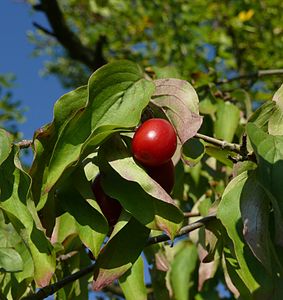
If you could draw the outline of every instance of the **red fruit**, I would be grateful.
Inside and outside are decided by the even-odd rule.
[[[117,222],[122,210],[122,207],[120,203],[116,200],[108,196],[103,190],[101,184],[101,175],[99,174],[95,179],[93,183],[92,184],[92,189],[96,200],[102,212],[106,218],[109,224],[109,226],[114,226]]]
[[[132,149],[133,155],[137,161],[146,166],[157,166],[162,164],[170,160],[174,153],[176,149],[177,145],[177,138],[176,133],[173,127],[167,120],[155,118],[156,119],[150,119],[143,123],[137,130],[134,135],[132,142]]]
[[[152,179],[154,179],[168,194],[172,191],[174,184],[175,176],[175,172],[174,165],[171,159],[169,161],[159,166],[151,167],[145,167],[146,171]]]

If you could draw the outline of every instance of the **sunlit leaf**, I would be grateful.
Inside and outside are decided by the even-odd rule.
[[[219,139],[226,140],[224,141],[230,142],[232,141],[240,120],[240,111],[237,106],[229,102],[219,101],[217,107],[216,116],[216,120],[214,125],[215,131],[215,137]]]
[[[48,170],[48,175],[44,189],[44,193],[47,193],[57,181],[65,170],[71,165],[76,163],[80,158],[84,149],[88,146],[87,152],[92,150],[96,147],[112,133],[119,129],[127,129],[132,128],[137,125],[141,117],[141,113],[148,103],[154,90],[154,86],[152,82],[144,79],[144,74],[138,65],[134,63],[126,61],[119,61],[107,65],[96,71],[91,77],[88,84],[88,100],[86,108],[77,112],[69,123],[62,131],[53,151]]]
[[[16,251],[12,248],[0,248],[0,270],[6,272],[15,272],[22,271],[23,267],[23,262],[21,257],[17,251]]]
[[[128,270],[125,274],[121,276],[119,280],[119,284],[122,289],[126,299],[146,300],[147,298],[147,290],[144,281],[144,266],[142,257],[140,256],[133,265],[130,270]]]

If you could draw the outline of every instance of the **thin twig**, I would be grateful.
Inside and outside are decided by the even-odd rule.
[[[95,267],[95,263],[94,263],[79,271],[70,275],[55,283],[42,288],[39,291],[32,295],[23,298],[23,300],[40,300],[44,299],[49,296],[52,295],[60,289],[67,285],[68,284],[73,282],[93,272]]]
[[[33,140],[23,140],[15,144],[17,146],[21,149],[23,149],[31,147],[31,146],[33,142]]]
[[[245,74],[228,79],[223,79],[216,82],[217,86],[218,85],[224,84],[244,79],[249,79],[258,78],[266,76],[279,75],[283,75],[283,69],[272,69],[268,70],[260,70],[256,72],[247,74]]]
[[[36,22],[34,22],[32,23],[35,28],[36,26],[36,28],[44,33],[53,37],[56,37],[56,35],[52,32],[46,28]]]
[[[95,263],[83,269],[64,278],[62,280],[48,286],[44,287],[34,294],[23,298],[23,300],[41,300],[53,294],[68,284],[73,282],[78,279],[91,273],[94,272],[95,267]],[[180,229],[180,230],[176,237],[179,237],[184,235],[203,226],[211,220],[215,218],[215,214],[205,217]],[[149,238],[148,242],[146,246],[150,246],[150,245],[170,240],[168,236],[164,234],[155,237]]]
[[[183,216],[184,214],[184,217],[188,218],[192,217],[196,217],[200,216],[200,213],[198,212],[184,212]]]
[[[229,142],[213,138],[212,137],[197,133],[194,137],[201,139],[216,146],[218,146],[222,148],[222,149],[226,149],[232,151],[236,153],[241,154],[241,145],[233,143],[229,143]]]

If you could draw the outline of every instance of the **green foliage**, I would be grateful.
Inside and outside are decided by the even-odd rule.
[[[24,110],[21,106],[21,101],[13,101],[11,89],[13,88],[15,79],[14,75],[10,74],[3,74],[5,75],[0,74],[0,126],[5,128],[16,137],[19,137],[18,129],[17,127],[17,123],[25,121],[23,116]]]
[[[219,283],[230,291],[229,299],[279,299],[283,297],[282,283],[283,264],[282,247],[283,225],[282,187],[281,180],[283,155],[282,148],[283,138],[281,113],[282,87],[275,93],[273,98],[253,113],[248,113],[247,99],[234,103],[214,98],[212,86],[210,95],[198,94],[191,84],[181,79],[148,77],[139,65],[127,60],[121,60],[106,65],[94,72],[87,84],[61,97],[54,105],[54,120],[35,133],[33,142],[34,158],[32,166],[24,172],[18,157],[21,150],[7,131],[0,129],[0,296],[4,299],[35,299],[42,299],[56,290],[56,299],[86,299],[89,287],[96,291],[101,290],[124,295],[125,299],[147,299],[152,296],[156,299],[218,299],[223,293],[218,294]],[[178,137],[178,146],[173,158],[176,174],[176,180],[173,192],[169,194],[148,175],[145,168],[134,160],[131,149],[131,140],[137,126],[146,119],[161,116],[172,123]],[[122,212],[115,226],[109,225],[91,188],[92,182],[100,174],[102,188],[106,195],[117,200],[122,205]],[[150,287],[146,287],[143,275],[144,268],[150,268]],[[191,223],[200,219],[204,226],[192,227]],[[237,96],[244,95],[243,91],[236,91]],[[199,104],[199,98],[209,106]],[[175,238],[182,232],[182,239]],[[186,226],[188,216],[190,225]],[[170,240],[169,244],[160,242]],[[79,274],[77,280],[71,279]],[[183,234],[192,231],[188,236]]]

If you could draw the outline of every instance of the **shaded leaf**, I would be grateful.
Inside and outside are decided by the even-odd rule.
[[[133,218],[131,218],[114,236],[112,235],[108,242],[101,251],[97,259],[94,275],[93,290],[100,290],[114,281],[123,275],[126,271],[130,269],[140,255],[149,237],[150,230]]]
[[[154,81],[156,88],[152,101],[154,104],[162,108],[167,116],[173,124],[176,130],[178,136],[182,144],[195,135],[199,129],[202,123],[202,118],[199,114],[199,110],[198,106],[199,102],[198,97],[194,89],[187,81],[178,79],[174,79],[160,79]]]
[[[90,183],[86,182],[88,185],[87,187],[81,186],[82,189],[86,189],[86,193],[84,198],[79,191],[74,187],[80,185],[84,178],[75,177],[74,175],[74,180],[71,180],[62,187],[58,192],[58,197],[57,201],[59,201],[61,206],[75,219],[76,223],[75,225],[77,229],[72,231],[77,233],[84,245],[90,249],[95,257],[98,255],[101,246],[108,231],[108,227],[107,222],[101,213],[99,208],[90,189]],[[70,227],[68,221],[61,224],[61,231],[67,231]],[[66,229],[62,228],[62,226],[66,226]],[[93,207],[90,203],[94,203]]]
[[[283,172],[283,136],[277,136],[269,135],[252,123],[247,124],[247,131],[253,148],[257,157],[258,165],[258,171],[259,179],[260,183],[270,191],[277,200],[282,214],[283,214],[283,186],[281,182],[281,175]]]
[[[228,247],[230,253],[226,258],[227,268],[233,282],[240,291],[246,289],[241,286],[243,282],[249,291],[250,295],[259,295],[256,297],[262,297],[270,295],[274,292],[273,280],[269,276],[266,271],[253,255],[245,242],[243,234],[243,222],[241,218],[241,199],[244,188],[248,179],[248,175],[246,171],[232,180],[225,189],[222,199],[218,207],[217,217],[219,218],[227,231],[229,237],[225,238],[225,246]]]
[[[269,272],[271,273],[271,250],[270,252],[271,243],[269,231],[269,209],[270,201],[262,188],[256,179],[256,174],[249,176],[243,188],[240,201],[241,201],[240,205],[242,218],[243,222],[243,234],[245,239],[253,253]]]
[[[183,144],[182,149],[182,158],[184,162],[190,166],[192,166],[199,162],[203,156],[205,152],[205,150],[204,143],[198,139],[194,138],[191,138]]]
[[[183,215],[174,203],[169,194],[158,184],[139,166],[135,162],[128,149],[118,136],[106,142],[101,148],[101,154],[104,160],[102,182],[103,187],[106,193],[113,198],[118,200],[126,210],[130,212],[133,216],[143,224],[152,229],[159,229],[166,232],[172,239],[182,225]]]

